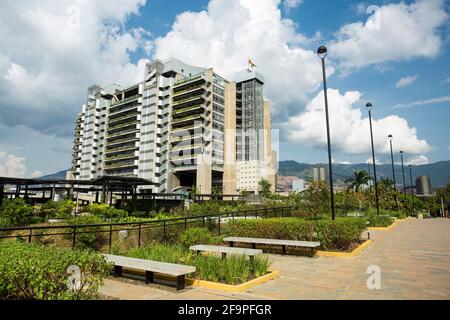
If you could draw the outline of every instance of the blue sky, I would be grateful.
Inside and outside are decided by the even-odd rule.
[[[373,103],[374,130],[378,161],[385,163],[389,158],[386,141],[387,133],[394,133],[395,150],[405,149],[409,163],[418,164],[450,159],[450,148],[448,120],[450,116],[450,33],[448,0],[406,1],[356,1],[294,0],[190,1],[132,0],[123,2],[70,0],[62,1],[12,1],[6,0],[0,21],[0,27],[8,31],[0,35],[0,68],[4,75],[0,82],[0,92],[5,96],[0,105],[0,175],[35,176],[69,168],[71,159],[71,144],[74,120],[84,101],[87,87],[92,84],[130,83],[139,78],[145,63],[155,58],[177,57],[189,63],[214,68],[226,77],[245,66],[250,55],[266,78],[265,97],[273,102],[273,127],[280,130],[279,159],[303,162],[326,162],[327,156],[324,141],[320,63],[313,51],[323,43],[329,48],[328,64],[330,105],[330,119],[332,126],[333,157],[336,162],[365,163],[370,157],[367,115],[364,105],[368,100]],[[80,25],[65,31],[72,7],[80,9]],[[369,5],[377,10],[368,13]]]

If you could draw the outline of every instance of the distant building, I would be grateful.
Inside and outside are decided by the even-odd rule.
[[[325,173],[325,169],[323,165],[314,165],[313,168],[313,180],[316,181],[324,181],[326,180]]]
[[[301,192],[305,190],[306,190],[306,184],[305,180],[298,178],[294,179],[293,178],[292,185],[292,191],[297,192]]]
[[[430,179],[428,176],[424,175],[419,177],[416,180],[416,188],[417,194],[422,195],[432,195],[432,193]]]

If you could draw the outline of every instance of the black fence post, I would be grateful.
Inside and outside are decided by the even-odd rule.
[[[72,248],[75,248],[76,236],[76,227],[73,227],[73,235],[72,244]]]
[[[139,224],[138,227],[138,247],[140,247],[141,243],[141,224]]]
[[[112,225],[111,223],[109,230],[109,253],[111,253],[112,243]]]
[[[219,214],[218,227],[219,237],[221,234],[221,214]]]
[[[163,233],[165,239],[166,236],[166,222],[164,219],[163,224]]]
[[[185,228],[186,231],[187,227],[187,218],[185,218],[184,220],[185,224],[184,222]]]
[[[205,216],[202,217],[203,223],[203,227],[205,227]]]
[[[31,227],[30,230],[28,238],[28,243],[31,243],[32,239],[32,233],[33,229]]]

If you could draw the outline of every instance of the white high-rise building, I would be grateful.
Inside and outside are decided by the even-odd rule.
[[[175,59],[163,62],[156,60],[146,65],[143,81],[126,88],[114,85],[107,87],[93,86],[88,89],[88,97],[76,121],[73,159],[71,172],[75,179],[89,180],[103,176],[128,176],[144,178],[156,183],[152,192],[172,192],[184,187],[196,187],[199,193],[210,194],[213,187],[220,187],[224,194],[234,194],[239,190],[244,190],[240,178],[247,174],[238,168],[247,168],[244,162],[255,161],[259,167],[266,166],[274,169],[276,158],[271,149],[270,128],[270,104],[263,100],[263,76],[249,70],[238,74],[236,81],[228,81],[210,69],[191,66]],[[274,182],[275,172],[267,169],[255,171],[254,179],[266,178]]]

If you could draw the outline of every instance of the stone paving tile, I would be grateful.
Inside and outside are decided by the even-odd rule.
[[[199,288],[191,288],[178,292],[139,285],[113,281],[109,280],[102,289],[102,293],[107,293],[111,296],[123,299],[180,299],[184,300],[197,299],[362,299],[450,299],[450,219],[433,219],[421,220],[411,219],[399,223],[389,231],[374,230],[369,233],[373,243],[356,257],[322,257],[314,258],[268,254],[274,261],[272,268],[281,272],[279,277],[241,293],[228,293],[216,290]],[[369,290],[366,285],[368,275],[365,270],[373,264],[381,268],[381,290]]]

